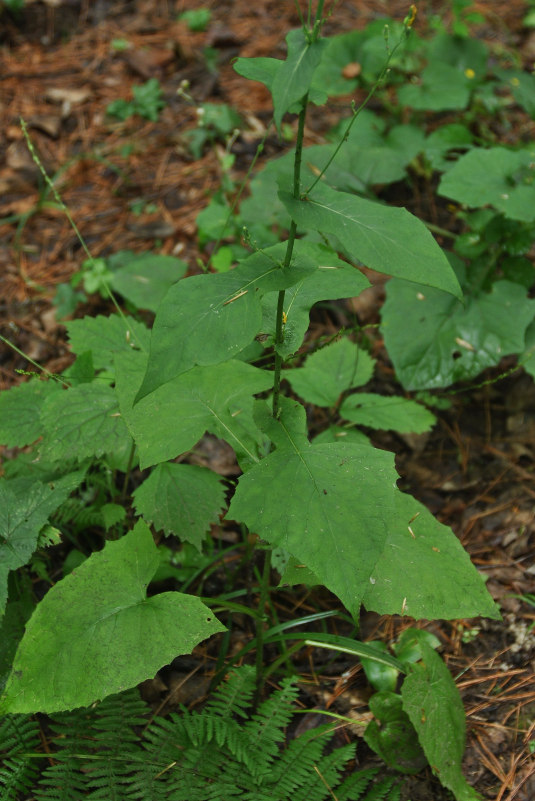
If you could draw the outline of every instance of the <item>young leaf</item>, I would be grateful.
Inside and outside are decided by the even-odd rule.
[[[55,381],[51,380],[45,382],[35,379],[0,393],[0,442],[10,448],[15,447],[21,447],[31,444],[43,434],[43,426],[40,420],[40,412],[45,399],[61,391],[61,385]]]
[[[273,546],[281,546],[312,570],[325,585],[339,597],[353,615],[358,615],[360,604],[381,613],[406,613],[416,617],[466,617],[483,614],[496,617],[496,608],[481,579],[459,542],[448,528],[440,524],[413,498],[400,492],[396,486],[397,477],[392,454],[351,443],[309,445],[303,429],[298,431],[293,407],[300,405],[284,401],[282,423],[272,423],[268,433],[278,448],[241,477],[228,513],[229,517],[242,522]],[[451,586],[463,587],[463,592],[451,593]],[[399,569],[399,555],[403,554],[404,570]],[[290,423],[286,423],[289,408],[292,412]]]
[[[99,456],[121,449],[130,437],[120,413],[114,390],[105,384],[94,383],[79,385],[48,398],[43,405],[41,419],[45,434],[41,448],[41,454],[45,459],[58,460],[75,458],[81,460],[90,456]]]
[[[401,690],[403,706],[417,732],[420,743],[432,769],[439,776],[441,784],[450,789],[455,797],[456,801],[475,801],[480,798],[479,794],[467,784],[461,770],[461,765],[465,743],[465,715],[462,701],[456,686],[446,666],[438,654],[424,642],[420,642],[423,657],[422,661],[414,666],[404,681]]]
[[[290,383],[294,391],[306,401],[320,406],[331,407],[335,405],[341,393],[348,389],[362,385],[368,382],[372,375],[374,367],[374,361],[367,352],[345,337],[320,349],[307,358],[304,367],[297,369],[283,371],[283,375]]]
[[[164,463],[157,466],[133,494],[136,511],[157,529],[176,536],[182,541],[189,541],[201,552],[202,543],[211,523],[216,522],[225,502],[225,490],[220,478],[217,474],[208,469],[187,464]]]
[[[32,478],[19,478],[10,480],[0,479],[0,617],[3,613],[7,596],[7,578],[9,572],[27,563],[35,550],[40,530],[46,523],[51,513],[57,509],[83,479],[86,470],[79,470],[47,483],[43,483]]]
[[[211,612],[195,597],[172,591],[147,598],[146,589],[159,564],[159,554],[147,525],[140,520],[131,532],[119,540],[107,542],[103,550],[93,554],[82,564],[50,589],[32,615],[16,654],[12,670],[0,706],[1,713],[54,712],[88,705],[109,695],[131,687],[149,677],[179,654],[189,653],[200,641],[224,629]]]
[[[524,287],[507,281],[494,282],[491,292],[468,298],[464,307],[448,294],[430,288],[421,293],[412,283],[396,279],[388,282],[387,297],[382,309],[382,330],[389,355],[394,365],[398,378],[406,389],[428,389],[448,386],[457,381],[474,377],[486,368],[497,364],[505,355],[523,352],[525,332],[535,313],[535,301],[528,298]]]
[[[333,189],[320,183],[315,188],[312,196],[304,200],[297,200],[289,193],[280,191],[279,196],[297,224],[305,228],[336,236],[348,255],[370,268],[417,283],[438,288],[461,299],[462,293],[458,281],[444,254],[422,222],[403,208],[390,207]]]
[[[340,416],[349,421],[376,429],[394,430],[403,433],[422,433],[429,430],[436,422],[435,416],[421,404],[398,396],[383,396],[371,393],[355,393],[345,399],[340,409]]]
[[[326,40],[320,39],[314,42],[309,42],[301,29],[300,29],[289,32],[286,38],[288,49],[288,56],[275,74],[271,88],[273,99],[275,125],[279,131],[283,115],[306,95],[312,83],[314,72],[321,60],[322,53],[327,44]]]
[[[143,354],[132,353],[116,357],[117,380],[116,389],[122,414],[139,450],[141,469],[176,457],[193,447],[207,430],[231,444],[239,459],[244,457],[252,463],[258,461],[257,448],[262,438],[252,418],[253,394],[268,390],[272,384],[272,375],[236,359],[207,367],[196,367],[168,382],[135,405],[134,399],[146,369],[146,358]]]

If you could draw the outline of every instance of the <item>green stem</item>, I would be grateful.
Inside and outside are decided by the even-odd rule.
[[[281,290],[278,295],[274,349],[275,349],[275,356],[272,415],[277,420],[280,413],[280,388],[282,365],[283,361],[280,351],[284,336],[284,307],[285,291]],[[293,195],[295,199],[300,199],[300,182],[305,122],[308,102],[308,92],[303,99],[302,109],[299,115],[298,126],[294,164]],[[287,247],[283,264],[284,268],[288,268],[291,261],[297,230],[297,224],[292,220],[287,241]]]

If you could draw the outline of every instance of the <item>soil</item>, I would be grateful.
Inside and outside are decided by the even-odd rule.
[[[54,289],[78,271],[85,256],[71,225],[45,189],[42,176],[27,150],[18,119],[25,119],[34,145],[94,257],[125,249],[180,255],[197,272],[196,217],[220,184],[221,170],[215,149],[208,148],[199,160],[191,157],[182,135],[196,126],[196,103],[225,101],[244,115],[249,130],[235,141],[235,177],[245,175],[270,112],[269,96],[259,83],[252,86],[233,71],[231,62],[237,55],[285,57],[284,36],[298,21],[294,4],[288,0],[177,2],[170,0],[42,0],[28,0],[18,19],[0,8],[1,109],[0,152],[0,334],[53,373],[71,363],[63,326],[55,320]],[[462,694],[467,714],[467,746],[463,768],[468,781],[487,799],[526,801],[535,798],[535,765],[528,745],[535,740],[535,641],[530,628],[535,621],[534,609],[516,596],[534,591],[535,391],[533,381],[509,360],[470,385],[447,395],[453,403],[429,437],[375,436],[378,445],[396,452],[401,487],[421,499],[441,521],[451,526],[486,579],[488,588],[503,610],[503,621],[469,620],[424,624],[441,639],[442,653]],[[521,0],[474,2],[486,21],[474,28],[474,35],[515,52],[526,67],[534,61],[535,35],[521,26],[527,5]],[[310,677],[312,662],[324,705],[340,704],[341,709],[361,706],[366,683],[354,665],[349,681],[322,671],[322,656],[317,654],[299,666],[303,680]],[[131,85],[157,77],[167,104],[155,123],[137,116],[121,123],[104,114],[108,103],[130,97]],[[396,0],[340,0],[327,26],[327,33],[351,30],[386,14],[402,20],[410,4]],[[428,770],[408,779],[402,798],[423,801],[451,799]],[[362,621],[363,635],[391,639],[408,625],[405,619],[366,614]],[[28,369],[26,358],[0,343],[0,391],[21,380],[16,371]],[[394,186],[391,200],[416,212],[428,211],[429,188],[415,183],[411,198]],[[337,100],[333,111],[316,110],[307,129],[307,141],[316,143],[343,107]],[[451,20],[451,2],[420,1],[416,26],[424,31],[434,13]],[[207,31],[192,34],[177,13],[201,6],[212,10]],[[508,142],[533,137],[534,122],[514,115],[502,136]],[[364,322],[377,322],[382,293],[379,286],[357,310]],[[376,381],[381,389],[397,385],[379,338],[375,345],[382,364]],[[327,311],[318,311],[313,320],[313,336],[331,333],[335,323]],[[75,315],[95,314],[108,308],[98,296],[92,296]],[[274,136],[266,142],[265,156],[281,153],[283,147]],[[211,465],[222,456],[209,449],[198,458]],[[172,674],[167,675],[159,699],[172,692]],[[186,80],[194,103],[176,93]],[[368,751],[359,745],[360,764],[372,759]],[[283,602],[287,615],[295,611],[295,600]],[[131,46],[123,51],[112,42],[127,39]],[[213,70],[207,62],[205,47],[216,62]],[[446,211],[434,208],[437,222]]]

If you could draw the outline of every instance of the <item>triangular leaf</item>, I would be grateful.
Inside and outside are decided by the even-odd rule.
[[[475,568],[450,530],[436,521],[417,500],[397,490],[393,454],[350,443],[310,445],[305,437],[285,428],[284,413],[280,426],[286,439],[279,439],[277,449],[240,478],[228,515],[241,522],[272,545],[283,547],[315,573],[321,581],[339,597],[353,615],[357,616],[361,603],[381,613],[406,613],[416,617],[464,617],[482,614],[497,617],[496,608]],[[417,534],[411,536],[410,523],[421,516]],[[452,593],[451,586],[462,586],[464,592]],[[406,582],[410,572],[413,584]]]
[[[279,196],[297,224],[305,228],[336,236],[346,252],[369,268],[421,284],[436,287],[461,298],[462,294],[458,281],[444,254],[422,222],[403,208],[390,207],[333,189],[320,183],[306,200],[296,200],[289,192],[280,192]]]
[[[184,276],[187,270],[187,263],[173,256],[150,253],[134,254],[126,258],[126,263],[114,271],[111,281],[112,288],[140,309],[148,309],[155,312],[166,293],[171,286]]]
[[[244,457],[252,462],[259,461],[256,452],[261,436],[252,419],[253,394],[268,390],[272,384],[272,375],[241,361],[233,360],[208,367],[196,367],[169,382],[133,406],[134,399],[146,369],[146,357],[141,354],[131,354],[117,357],[116,367],[117,377],[116,389],[122,414],[138,448],[142,469],[173,458],[191,449],[207,430],[225,439],[240,457]]]
[[[302,99],[311,86],[315,69],[319,65],[323,51],[327,44],[327,40],[308,41],[303,31],[301,29],[288,32],[286,39],[288,50],[287,58],[277,71],[274,77],[271,89],[273,98],[275,124],[279,132],[283,115],[296,103]]]
[[[120,413],[115,393],[108,385],[96,383],[83,384],[55,394],[46,400],[43,406],[41,418],[45,434],[41,448],[41,454],[45,459],[54,460],[70,459],[74,457],[80,460],[92,456],[99,456],[122,449],[130,439],[127,429]]]
[[[205,468],[187,464],[164,463],[157,466],[133,494],[136,511],[157,529],[176,536],[182,541],[188,541],[201,550],[203,540],[211,524],[217,521],[225,502],[225,489],[219,476],[215,473]]]
[[[38,606],[27,625],[25,634],[19,646],[0,707],[3,713],[54,712],[88,705],[109,695],[129,688],[149,677],[179,654],[190,653],[197,643],[224,628],[198,598],[173,591],[147,598],[146,589],[159,564],[159,555],[148,527],[140,520],[131,532],[120,540],[107,542],[103,550],[93,554],[71,573],[52,587]]]

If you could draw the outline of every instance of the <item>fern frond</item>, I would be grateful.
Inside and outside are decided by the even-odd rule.
[[[361,801],[399,801],[400,790],[398,781],[396,777],[387,777],[373,786]]]
[[[255,688],[255,669],[247,665],[240,668],[232,671],[224,682],[219,685],[206,705],[204,711],[209,714],[214,714],[223,717],[229,717],[233,715],[244,718],[248,717],[247,711],[251,704]]]
[[[16,715],[8,715],[0,720],[0,784],[2,801],[16,801],[20,793],[24,793],[33,787],[39,771],[38,761],[28,756],[28,752],[35,752],[40,745],[38,724],[28,716]]]

